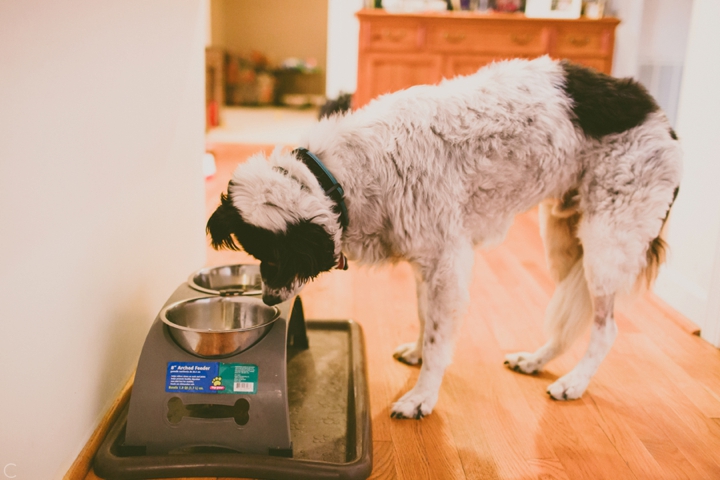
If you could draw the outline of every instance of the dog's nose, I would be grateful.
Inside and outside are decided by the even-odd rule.
[[[263,295],[262,299],[265,304],[270,306],[275,305],[281,302],[281,297],[276,295],[268,294],[263,294]]]

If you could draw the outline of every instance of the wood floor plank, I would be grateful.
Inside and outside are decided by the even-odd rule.
[[[633,478],[632,472],[615,445],[603,429],[585,399],[571,402],[560,402],[552,400],[545,394],[546,387],[556,378],[547,374],[529,376],[508,372],[517,377],[517,382],[523,386],[522,391],[528,404],[535,406],[534,410],[538,416],[536,439],[538,445],[546,443],[548,448],[557,459],[569,478]],[[553,367],[569,371],[569,365],[574,365],[574,359],[565,356],[563,364],[557,361]]]
[[[655,478],[671,480],[685,478],[692,479],[702,478],[703,477],[678,448],[673,439],[669,437],[663,429],[657,427],[657,423],[647,417],[647,412],[641,408],[629,408],[625,417],[626,422],[643,444],[645,448],[653,457],[661,469],[662,475]],[[657,410],[653,410],[652,414],[657,415]],[[646,473],[644,477],[650,477]]]
[[[641,448],[630,448],[628,443],[636,441],[631,437],[636,436],[664,473],[668,472],[668,459],[656,456],[667,452],[672,453],[679,465],[685,464],[690,474],[698,474],[686,459],[681,448],[673,444],[675,437],[667,432],[666,426],[672,432],[675,426],[665,424],[675,415],[667,399],[685,397],[679,389],[672,393],[654,391],[657,384],[671,385],[676,382],[681,383],[683,379],[672,377],[680,372],[679,367],[673,368],[670,360],[664,361],[660,358],[662,354],[644,334],[628,333],[621,330],[613,348],[592,382],[588,397],[594,400],[603,416],[601,423],[608,434],[618,446],[619,450],[637,474],[638,469],[647,474],[653,467]],[[625,430],[625,424],[635,433],[622,433],[618,429]],[[604,403],[602,393],[613,400]],[[712,464],[706,464],[706,471],[712,471]],[[646,428],[645,424],[655,426],[651,429]],[[669,442],[660,449],[656,446]],[[617,428],[612,430],[611,422]],[[663,478],[673,478],[663,474]]]
[[[422,420],[421,433],[428,463],[431,479],[448,479],[457,480],[465,478],[465,474],[452,431],[444,411],[440,411],[437,416],[432,415]],[[447,406],[449,401],[446,393],[440,395]]]
[[[653,368],[657,370],[657,378],[663,379],[672,385],[677,393],[686,397],[704,415],[709,418],[720,417],[720,400],[709,391],[702,383],[691,376],[687,371],[677,364],[659,348],[645,335],[635,337],[634,345],[636,358],[642,356],[646,361],[647,368]]]
[[[642,298],[634,301],[623,299],[620,307],[632,316],[632,320],[645,335],[675,364],[682,368],[688,376],[698,382],[705,392],[696,391],[695,401],[701,404],[707,415],[713,417],[720,416],[717,408],[720,404],[720,368],[706,367],[720,364],[720,351],[699,337],[690,334],[679,326],[664,313],[658,310],[654,310],[653,304],[646,301]],[[701,367],[697,359],[701,357],[707,366]]]
[[[616,383],[605,382],[605,390],[616,399],[621,399],[631,405],[632,417],[628,420],[645,444],[656,446],[664,440],[677,447],[677,452],[669,445],[651,452],[658,463],[667,463],[667,459],[657,457],[666,451],[672,451],[679,465],[685,463],[682,456],[690,463],[700,478],[712,478],[719,473],[717,469],[717,444],[713,440],[714,434],[707,430],[714,427],[674,384],[672,373],[664,371],[656,362],[652,350],[657,348],[642,334],[627,336],[626,341],[618,343],[618,352],[622,357],[624,364],[616,370]],[[706,435],[696,435],[687,423],[696,425]],[[637,426],[640,421],[647,426]]]
[[[395,480],[398,478],[395,458],[395,448],[392,441],[374,441],[373,460],[373,469],[369,480]]]
[[[391,429],[392,433],[392,440],[397,452],[397,458],[396,463],[398,471],[398,478],[409,480],[424,480],[433,478],[435,472],[431,472],[428,460],[422,439],[423,426],[423,422],[399,421],[395,421]]]
[[[595,393],[586,393],[584,402],[591,412],[595,420],[610,442],[614,446],[621,458],[623,458],[636,478],[642,478],[646,476],[652,478],[664,478],[665,472],[662,467],[633,429],[625,409],[617,409],[617,404],[601,394],[600,386],[596,386]]]
[[[663,422],[657,422],[656,427],[662,429],[668,438],[672,439],[672,441],[687,460],[692,464],[694,469],[700,474],[700,478],[716,479],[720,477],[720,468],[717,463],[712,457],[712,449],[718,449],[717,445],[708,447],[707,442],[686,426],[681,413],[679,416],[672,407]],[[649,406],[643,408],[648,416],[651,416]]]
[[[478,416],[487,414],[480,406],[479,400],[471,389],[467,387],[471,384],[464,379],[454,382],[449,379],[445,382],[444,387],[453,400],[453,408],[445,409],[446,413],[466,478],[500,479],[497,463],[489,443],[493,441],[489,432],[485,431],[478,420]],[[472,405],[467,405],[469,400]],[[462,408],[456,408],[460,404]]]

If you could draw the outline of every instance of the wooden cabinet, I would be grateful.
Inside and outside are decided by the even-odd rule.
[[[364,10],[357,13],[360,23],[358,82],[353,105],[360,107],[379,95],[419,84],[434,84],[445,78],[473,73],[482,66],[497,60],[512,58],[533,58],[546,54],[559,59],[565,58],[594,68],[605,73],[611,73],[614,42],[614,32],[619,20],[614,18],[595,20],[580,19],[576,20],[530,19],[521,14],[478,14],[466,12],[427,13],[415,14],[389,14],[382,10]]]

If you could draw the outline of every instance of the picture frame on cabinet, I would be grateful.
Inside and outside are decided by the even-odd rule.
[[[525,15],[530,18],[547,18],[570,19],[575,19],[580,18],[582,7],[582,0],[526,0]]]

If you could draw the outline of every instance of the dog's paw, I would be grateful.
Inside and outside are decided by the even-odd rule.
[[[548,387],[547,392],[554,400],[570,400],[579,399],[583,394],[589,385],[590,379],[587,375],[576,373],[572,371],[559,379]]]
[[[527,352],[519,352],[506,355],[504,364],[509,368],[517,372],[528,374],[536,374],[542,369],[543,365],[540,358],[538,358],[535,354]]]
[[[418,365],[422,360],[422,354],[421,349],[417,348],[417,342],[412,342],[410,343],[406,343],[398,346],[392,356],[397,360],[403,363],[410,365]]]
[[[393,405],[391,411],[391,417],[397,419],[420,419],[431,413],[437,401],[438,395],[437,393],[417,391],[414,388],[404,395],[396,402]]]

